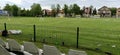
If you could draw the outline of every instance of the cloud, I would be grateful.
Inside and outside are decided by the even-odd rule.
[[[85,0],[80,0],[83,1],[87,1]]]
[[[21,0],[5,0],[11,2],[15,4],[21,4]]]
[[[117,0],[105,0],[109,2],[115,2],[119,0]]]

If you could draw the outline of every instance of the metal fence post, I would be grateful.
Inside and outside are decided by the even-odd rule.
[[[77,39],[76,48],[80,47],[79,46],[79,27],[77,27]]]
[[[6,27],[6,23],[4,23],[4,27],[6,31],[7,30]]]
[[[8,32],[6,27],[6,23],[4,23],[4,28],[6,29],[2,31],[2,36],[7,37],[8,36]]]
[[[36,41],[36,25],[33,25],[34,33],[34,39],[33,39],[35,43]]]

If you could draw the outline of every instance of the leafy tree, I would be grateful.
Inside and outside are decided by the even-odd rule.
[[[58,16],[58,12],[59,13],[61,8],[59,4],[57,4],[57,12],[56,12]]]
[[[96,8],[94,8],[93,13],[93,15],[97,15],[97,11]]]
[[[85,10],[85,6],[83,6],[82,10],[86,11]]]
[[[25,8],[22,10],[21,11],[21,16],[27,16],[27,14]]]
[[[91,4],[90,9],[90,10],[89,14],[92,15],[93,11],[93,6]]]
[[[18,8],[18,16],[21,16],[21,8]]]
[[[80,8],[77,4],[73,4],[73,9],[72,9],[74,14],[76,14],[74,15],[80,14]]]
[[[26,16],[30,16],[30,10],[26,10]]]
[[[12,15],[12,8],[9,4],[5,4],[7,5],[2,9],[8,11],[9,14]]]
[[[68,11],[69,16],[72,16],[73,10],[73,5],[70,5]]]
[[[35,3],[31,6],[31,10],[32,16],[37,16],[42,14],[42,10],[41,12],[42,9],[40,5],[41,4],[37,4]]]
[[[41,15],[42,13],[41,9],[42,11],[42,9],[39,3],[38,5],[37,3],[36,8],[36,13],[37,15]]]
[[[116,14],[116,12],[117,8],[113,7],[109,9],[112,11],[111,12],[111,16],[117,15]]]
[[[83,18],[84,11],[82,8],[80,11],[80,14]]]
[[[56,9],[55,5],[53,5],[51,6],[52,12],[52,16],[55,17],[56,17]]]
[[[17,5],[13,5],[12,8],[12,12],[13,16],[18,16],[18,12],[19,8],[18,9]]]
[[[68,5],[64,4],[64,8],[63,8],[65,15],[66,17],[68,13]]]

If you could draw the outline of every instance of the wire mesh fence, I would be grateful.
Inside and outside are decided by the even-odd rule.
[[[89,48],[96,51],[101,51],[108,54],[108,53],[114,55],[119,55],[120,53],[120,51],[117,49],[120,49],[120,36],[119,35],[120,31],[115,31],[111,29],[111,30],[96,29],[88,28],[80,28],[80,33],[81,31],[80,36],[80,38],[79,43],[80,41],[79,46],[81,46],[87,48]]]
[[[76,44],[75,38],[76,39],[76,28],[70,28],[70,27],[69,28],[66,28],[66,27],[37,26],[37,36],[38,38],[37,39],[40,40],[41,42],[43,42],[43,43],[51,43],[51,44],[62,45],[64,46],[65,45],[65,46],[74,46],[75,47],[75,44]],[[70,39],[71,41],[69,41]],[[38,36],[39,36],[39,37]]]
[[[78,47],[83,49],[87,49],[95,51],[100,51],[106,53],[110,53],[114,55],[119,55],[120,53],[119,48],[120,50],[120,34],[119,36],[120,31],[108,30],[97,29],[87,28],[80,28],[79,39]],[[36,25],[36,42],[39,42],[49,44],[61,45],[64,46],[76,48],[77,42],[77,28],[73,27],[60,27],[50,26],[46,26]],[[13,24],[7,24],[7,30],[21,30],[22,32],[21,34],[17,35],[9,35],[8,37],[17,39],[23,41],[33,41],[34,39],[34,30],[33,25]],[[4,30],[4,25],[2,24],[0,24],[0,30]]]

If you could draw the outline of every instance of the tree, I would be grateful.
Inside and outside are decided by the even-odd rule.
[[[21,8],[19,6],[18,11],[18,16],[21,16]]]
[[[30,16],[30,10],[26,10],[26,16]]]
[[[83,18],[84,11],[82,8],[80,11],[80,14]]]
[[[80,8],[77,4],[73,4],[73,9],[72,9],[74,14],[76,15],[80,14]]]
[[[38,16],[42,14],[42,10],[41,12],[42,9],[40,5],[41,4],[38,4],[34,3],[31,7],[31,12],[32,16]]]
[[[73,5],[70,5],[68,11],[69,16],[72,16],[73,10]]]
[[[90,10],[89,14],[92,15],[93,11],[93,6],[91,4],[90,9]]]
[[[59,4],[57,4],[57,12],[56,12],[58,16],[58,12],[59,13],[61,8]]]
[[[56,9],[55,5],[53,5],[51,6],[52,12],[52,16],[55,17],[56,17]]]
[[[111,16],[117,15],[116,14],[116,12],[117,8],[113,7],[109,9],[112,11],[111,12]]]
[[[27,16],[27,14],[25,8],[22,10],[21,11],[21,16]]]
[[[96,8],[94,8],[93,13],[93,15],[97,15],[97,11]]]
[[[83,6],[82,10],[86,11],[85,10],[85,8],[87,7]]]
[[[13,5],[12,8],[12,12],[13,16],[18,16],[18,12],[19,8],[18,9],[17,5]]]
[[[9,4],[5,4],[7,5],[2,9],[8,11],[9,14],[12,15],[12,8]]]
[[[66,17],[68,13],[68,5],[64,4],[64,8],[63,8],[65,15]]]

